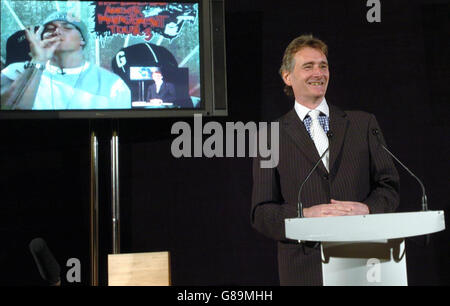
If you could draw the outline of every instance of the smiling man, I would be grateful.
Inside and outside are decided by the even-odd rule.
[[[154,83],[149,86],[147,93],[147,101],[154,104],[159,105],[163,103],[174,103],[176,100],[176,94],[175,87],[172,83],[164,81],[164,76],[160,70],[152,72],[152,76]]]
[[[325,97],[330,75],[327,57],[328,49],[324,42],[310,35],[303,35],[293,40],[286,49],[280,70],[280,74],[284,82],[286,95],[295,97],[294,108],[278,120],[280,124],[279,145],[279,162],[276,168],[260,168],[260,158],[255,159],[253,167],[253,186],[251,220],[253,227],[260,232],[278,243],[278,262],[280,285],[322,285],[320,249],[318,243],[301,243],[285,238],[284,220],[302,215],[304,217],[330,217],[392,212],[398,205],[399,177],[391,158],[379,147],[377,138],[373,134],[373,130],[380,130],[374,115],[360,111],[344,111],[333,105],[328,104]],[[303,209],[301,213],[297,208],[299,187],[313,167],[323,154],[322,161],[303,187],[301,198]]]
[[[131,108],[131,93],[128,87],[120,77],[109,71],[93,64],[86,60],[82,51],[88,42],[89,33],[85,24],[70,13],[64,12],[55,12],[48,16],[36,30],[29,28],[24,31],[30,46],[32,61],[13,63],[1,71],[1,109],[38,110],[91,109],[104,109]]]

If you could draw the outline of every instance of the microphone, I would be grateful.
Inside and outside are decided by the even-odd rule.
[[[419,178],[414,174],[413,174],[411,170],[407,167],[392,153],[384,146],[381,140],[381,136],[379,131],[377,128],[373,128],[375,129],[372,129],[372,134],[376,136],[379,144],[384,150],[402,166],[409,174],[417,180],[421,187],[422,191],[422,211],[428,211],[427,198],[425,191],[425,188],[423,184]]]
[[[60,278],[60,267],[53,255],[47,246],[46,242],[41,238],[35,238],[30,242],[29,247],[37,266],[39,271],[42,278],[50,283],[51,286],[60,286],[61,281]]]
[[[303,187],[305,184],[309,179],[309,178],[320,163],[325,155],[329,150],[329,145],[325,151],[324,151],[307,176],[302,183],[299,189],[298,196],[298,217],[300,218],[304,218],[303,213],[303,205],[301,201],[301,194]],[[328,130],[327,135],[329,139],[333,136],[333,132]]]

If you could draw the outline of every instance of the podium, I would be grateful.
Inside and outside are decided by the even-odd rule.
[[[443,211],[421,211],[419,212],[393,213],[350,216],[315,218],[295,218],[285,219],[286,238],[303,241],[317,241],[321,242],[323,286],[407,286],[406,255],[404,238],[429,234],[445,230],[445,219]]]

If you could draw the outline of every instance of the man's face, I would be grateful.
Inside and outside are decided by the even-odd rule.
[[[163,77],[161,73],[159,72],[154,72],[152,75],[152,77],[155,82],[159,82],[162,81]]]
[[[57,36],[60,38],[60,44],[56,50],[56,51],[73,51],[81,49],[85,43],[81,35],[81,34],[75,26],[69,23],[62,21],[53,21],[45,26],[43,34],[43,40]]]
[[[295,66],[291,72],[285,72],[283,75],[283,79],[286,84],[292,87],[297,102],[310,105],[320,102],[325,95],[329,79],[328,61],[325,55],[319,49],[315,49],[308,47],[306,47],[299,50],[294,56]]]

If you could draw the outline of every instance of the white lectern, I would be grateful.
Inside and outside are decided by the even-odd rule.
[[[387,285],[398,286],[407,285],[407,277],[404,238],[434,233],[445,229],[444,211],[423,211],[419,212],[395,213],[319,218],[297,218],[285,219],[286,238],[304,241],[321,241],[323,284],[327,286],[361,285],[374,286]]]

